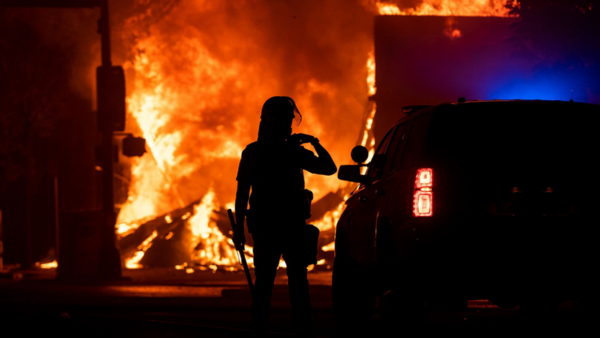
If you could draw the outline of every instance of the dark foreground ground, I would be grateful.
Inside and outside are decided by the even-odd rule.
[[[251,299],[243,274],[232,272],[197,272],[190,274],[172,269],[163,269],[126,271],[127,280],[104,284],[63,282],[54,280],[52,271],[24,271],[24,277],[17,281],[4,273],[0,279],[0,337],[34,337],[55,336],[78,337],[248,337],[251,325],[249,310]],[[499,309],[487,301],[470,301],[467,310],[436,310],[426,312],[424,323],[416,332],[422,336],[434,336],[452,334],[467,336],[494,336],[500,334],[515,336],[598,336],[598,317],[590,312],[585,312],[569,303],[561,304],[557,316],[541,323],[529,323],[520,316],[518,309]],[[339,336],[331,302],[331,272],[311,272],[311,299],[313,307],[313,325],[315,336],[330,337]],[[284,270],[280,270],[273,296],[272,313],[269,322],[269,332],[264,336],[293,336],[292,318]],[[400,336],[405,328],[397,327],[390,332],[381,328],[379,317],[376,312],[364,336]]]

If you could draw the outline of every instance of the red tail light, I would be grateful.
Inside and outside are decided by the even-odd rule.
[[[415,184],[415,189],[421,189],[427,187],[432,188],[433,186],[433,169],[429,168],[422,168],[417,170],[417,172]]]
[[[433,169],[429,168],[422,168],[417,170],[416,178],[414,187],[413,204],[413,213],[415,217],[429,217],[433,215]]]

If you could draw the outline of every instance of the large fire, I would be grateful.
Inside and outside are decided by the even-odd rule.
[[[217,215],[222,206],[230,207],[235,197],[235,176],[241,153],[245,145],[256,139],[260,108],[266,99],[275,95],[289,95],[295,99],[304,118],[299,131],[317,136],[330,151],[337,164],[349,161],[349,150],[356,144],[367,146],[372,157],[376,141],[371,131],[377,106],[367,98],[375,95],[375,58],[367,27],[363,36],[357,33],[350,39],[345,31],[329,31],[320,27],[331,20],[329,15],[311,12],[295,12],[282,5],[274,9],[279,15],[277,19],[269,21],[264,18],[267,13],[245,4],[210,3],[202,2],[181,3],[173,11],[137,39],[133,50],[134,57],[128,65],[128,85],[128,131],[142,134],[147,141],[148,155],[131,161],[131,183],[127,200],[121,207],[116,230],[119,238],[127,237],[148,220],[164,215],[166,223],[174,222],[169,213],[197,201],[190,213],[179,219],[186,224],[188,236],[183,242],[190,254],[188,262],[181,262],[176,268],[192,272],[191,264],[214,270],[219,266],[230,267],[236,264],[236,254],[229,235],[217,226]],[[364,1],[362,11],[375,8],[378,15],[439,15],[508,16],[503,0],[465,0],[461,1],[427,0],[415,7],[402,9],[392,2]],[[347,185],[334,177],[320,177],[307,174],[307,187],[315,192],[315,200],[335,191],[345,199]],[[125,260],[127,268],[141,268],[140,260],[156,238],[168,238],[154,230]],[[344,207],[342,202],[314,223],[323,231],[333,230]],[[322,23],[304,28],[308,33],[295,33],[292,25],[306,25],[301,15],[316,16]],[[333,242],[322,247],[323,251],[333,251]],[[449,30],[451,36],[460,38],[460,31]]]
[[[264,23],[254,22],[256,16],[265,15],[263,11],[241,4],[235,9],[232,4],[183,3],[136,41],[132,61],[128,66],[128,83],[129,131],[141,134],[147,141],[148,155],[131,161],[131,183],[127,200],[121,207],[116,230],[120,239],[130,236],[147,221],[199,200],[186,222],[189,232],[187,240],[191,263],[203,266],[230,266],[235,264],[235,253],[229,239],[231,235],[217,227],[214,219],[219,207],[232,205],[236,186],[235,177],[241,153],[245,145],[256,139],[260,108],[266,99],[275,95],[289,95],[296,100],[304,117],[302,124],[296,132],[314,134],[329,149],[336,162],[345,161],[360,129],[353,121],[360,118],[367,100],[356,97],[355,93],[366,92],[366,84],[354,80],[367,75],[363,65],[367,55],[354,53],[354,49],[368,46],[366,37],[360,41],[350,41],[337,52],[349,49],[342,56],[339,72],[331,72],[334,55],[319,58],[318,50],[331,42],[315,40],[321,32],[317,28],[302,30],[297,42],[289,41],[288,37],[268,37],[274,33],[288,28],[263,29]],[[342,186],[336,178],[307,175],[307,185],[318,199],[332,191],[338,191]],[[145,252],[156,238],[164,238],[153,233],[135,251],[125,256],[127,267],[138,268]],[[280,45],[266,46],[265,38],[273,39]],[[291,13],[284,26],[297,22]],[[239,11],[227,17],[230,10]],[[293,48],[296,43],[298,48],[290,55]],[[308,38],[307,43],[299,42]]]

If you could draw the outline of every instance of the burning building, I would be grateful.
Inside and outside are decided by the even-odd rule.
[[[435,104],[455,101],[460,97],[466,97],[470,100],[507,99],[501,92],[503,88],[516,81],[530,77],[533,72],[533,64],[527,60],[514,56],[508,36],[510,35],[510,26],[518,19],[505,17],[411,16],[380,16],[375,19],[375,46],[377,70],[377,101],[376,136],[382,137],[390,125],[398,119],[401,106]]]
[[[521,36],[522,19],[512,15],[508,8],[512,6],[521,7],[520,1],[467,0],[457,1],[431,0],[422,2],[415,7],[401,8],[391,1],[372,3],[382,15],[375,18],[374,34],[377,75],[375,137],[382,137],[390,124],[397,120],[400,107],[411,105],[436,104],[456,101],[460,96],[470,100],[514,99],[573,100],[581,102],[598,103],[597,82],[593,77],[596,51],[577,51],[573,45],[560,51],[558,46],[564,45],[561,40],[572,41],[572,36],[566,37],[557,31],[554,38],[550,37],[543,42],[528,41],[524,44]],[[559,5],[544,5],[526,4],[537,9],[546,6],[554,11],[561,9],[575,13],[573,17],[565,15],[565,20],[585,20],[585,16],[592,8],[591,3],[581,8],[567,2]],[[560,25],[552,24],[546,26],[537,21],[538,28]],[[537,44],[538,51],[527,44]],[[532,39],[531,33],[524,39]],[[569,53],[581,54],[575,57]],[[537,33],[547,35],[542,30]],[[583,39],[584,34],[577,39]]]

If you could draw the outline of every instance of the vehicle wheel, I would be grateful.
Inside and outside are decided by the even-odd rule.
[[[574,305],[578,308],[582,309],[584,311],[589,312],[593,311],[596,305],[600,303],[600,297],[597,296],[599,295],[594,295],[592,294],[598,291],[592,290],[591,291],[587,291],[588,295],[577,298],[574,301]]]
[[[342,238],[340,238],[341,232],[339,232],[336,241],[336,255],[334,261],[332,281],[332,286],[333,304],[340,331],[357,332],[353,330],[364,328],[369,321],[373,313],[375,306],[376,296],[373,279],[373,274],[363,270],[360,270],[358,266],[349,259],[346,249],[343,244]]]
[[[538,288],[529,287],[522,297],[519,306],[519,311],[526,324],[549,326],[545,324],[550,324],[554,322],[558,312],[558,300],[553,292],[553,288],[544,288],[536,287]],[[544,285],[540,283],[539,285]]]
[[[403,278],[398,278],[403,282],[396,283],[391,291],[385,293],[382,297],[380,309],[380,314],[383,324],[387,327],[396,331],[400,327],[408,333],[413,329],[417,329],[423,320],[424,308],[425,303],[423,293],[418,282],[409,278],[414,278],[415,274],[407,273]]]
[[[534,296],[532,297],[527,297],[522,300],[519,307],[523,328],[528,331],[537,332],[544,336],[551,336],[557,322],[558,312],[558,302],[551,299]]]

